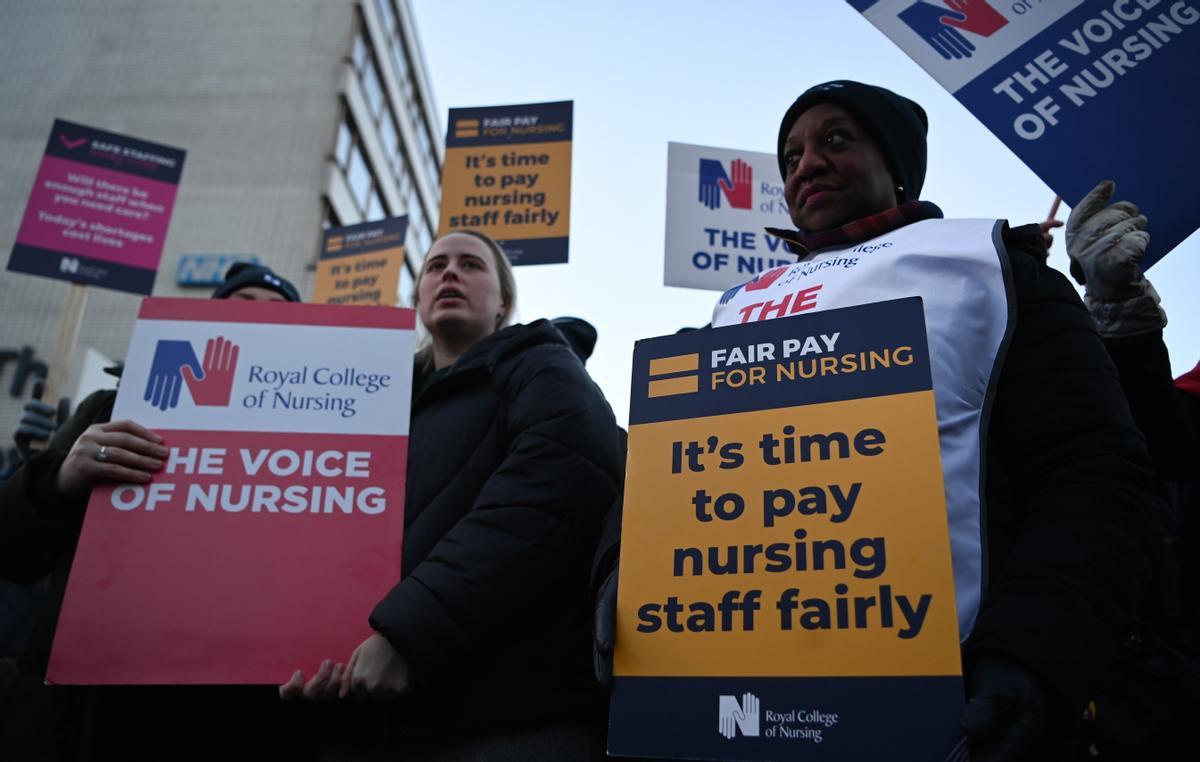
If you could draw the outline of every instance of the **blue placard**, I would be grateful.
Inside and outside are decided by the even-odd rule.
[[[1200,171],[1200,155],[1193,138],[1200,133],[1200,111],[1195,84],[1200,68],[1200,6],[1191,0],[967,0],[949,5],[939,0],[848,0],[852,5],[944,86],[1068,203],[1074,205],[1101,179],[1115,179],[1118,197],[1134,201],[1149,219],[1152,236],[1143,267],[1157,262],[1200,226],[1200,207],[1186,190]]]

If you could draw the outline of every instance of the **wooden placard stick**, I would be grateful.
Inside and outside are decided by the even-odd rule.
[[[68,297],[64,306],[54,353],[50,361],[42,398],[48,404],[56,406],[63,389],[77,343],[87,299],[87,286],[71,282]]]

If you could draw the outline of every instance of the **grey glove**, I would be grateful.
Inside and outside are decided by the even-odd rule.
[[[17,430],[14,436],[19,440],[44,442],[49,440],[58,426],[58,422],[55,420],[57,412],[55,407],[38,399],[32,399],[24,404],[24,413],[19,422]]]
[[[1115,190],[1115,182],[1103,181],[1089,192],[1073,209],[1067,222],[1065,236],[1068,255],[1072,261],[1071,272],[1086,288],[1085,301],[1100,334],[1106,337],[1128,336],[1160,329],[1166,324],[1166,316],[1159,305],[1159,297],[1139,268],[1139,263],[1148,248],[1149,234],[1145,229],[1147,220],[1133,203],[1125,201],[1109,202]]]
[[[968,674],[968,703],[962,716],[961,727],[967,739],[972,762],[1029,762],[1043,758],[1047,743],[1049,701],[1036,677],[1014,660],[997,654],[981,657]]]
[[[24,406],[24,413],[13,436],[17,454],[20,461],[27,459],[40,449],[45,447],[58,427],[65,422],[69,414],[69,402],[65,399],[61,400],[58,408],[40,400],[43,389],[42,381],[34,385],[33,396]]]

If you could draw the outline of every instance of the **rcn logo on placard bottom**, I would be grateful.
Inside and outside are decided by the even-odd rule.
[[[740,706],[735,696],[719,695],[719,733],[727,739],[733,739],[738,731],[745,737],[758,737],[760,733],[760,701],[754,694],[747,692],[742,695],[742,700]]]
[[[751,165],[739,159],[732,160],[729,175],[720,161],[711,159],[700,159],[698,201],[711,210],[720,209],[722,193],[732,209],[751,209],[753,202],[752,195],[753,169]]]
[[[144,401],[163,411],[177,406],[185,382],[189,391],[193,404],[199,406],[229,406],[240,347],[221,337],[206,341],[203,364],[199,362],[191,342],[179,340],[160,340],[156,347],[144,394]]]
[[[946,0],[944,5],[940,2],[920,0],[898,14],[899,18],[946,60],[971,58],[975,50],[975,44],[963,31],[973,36],[989,37],[1007,24],[1008,20],[986,0]]]

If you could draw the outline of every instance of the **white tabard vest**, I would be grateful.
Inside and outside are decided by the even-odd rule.
[[[914,223],[853,246],[821,250],[804,261],[764,271],[748,283],[726,292],[713,312],[714,327],[908,297],[922,296],[928,337],[952,549],[960,636],[964,641],[970,633],[977,615],[984,582],[981,524],[987,417],[1011,327],[1008,263],[1000,238],[1003,223],[992,220],[930,220]]]

